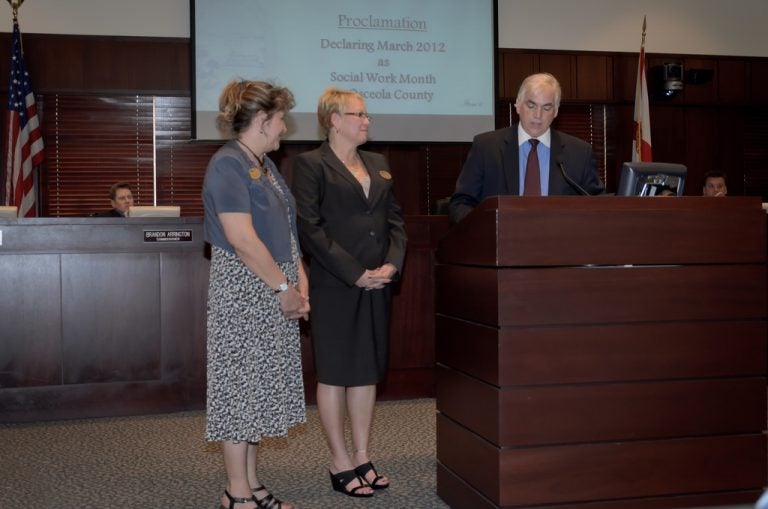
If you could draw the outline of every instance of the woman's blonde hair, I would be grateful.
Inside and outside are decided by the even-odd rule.
[[[327,135],[332,127],[331,117],[334,113],[342,115],[346,112],[346,103],[349,98],[357,98],[364,102],[364,98],[358,93],[354,91],[332,87],[324,90],[319,99],[317,110],[318,121],[320,125],[325,131]]]
[[[294,107],[295,103],[294,97],[291,91],[284,87],[278,87],[264,81],[234,80],[225,86],[219,98],[219,113],[216,120],[217,126],[221,131],[231,136],[235,136],[249,127],[254,117],[261,111],[265,112],[269,120],[276,112],[287,112]]]

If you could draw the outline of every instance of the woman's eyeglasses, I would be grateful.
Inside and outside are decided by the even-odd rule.
[[[362,112],[349,112],[343,113],[346,115],[355,116],[361,119],[366,118],[371,121],[371,116],[366,112],[360,111]]]

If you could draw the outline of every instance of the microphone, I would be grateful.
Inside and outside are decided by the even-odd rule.
[[[558,160],[557,163],[563,177],[569,185],[577,191],[580,195],[590,196],[590,193],[588,192],[577,183],[569,176],[567,174],[565,170],[564,164],[562,160]]]

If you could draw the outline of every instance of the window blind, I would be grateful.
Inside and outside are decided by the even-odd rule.
[[[123,181],[131,182],[136,205],[149,205],[153,203],[153,172],[152,97],[138,96],[97,97],[93,96],[73,96],[54,94],[39,97],[43,112],[42,122],[46,152],[46,158],[40,180],[42,216],[56,217],[87,216],[97,211],[109,209],[109,188],[114,182]]]

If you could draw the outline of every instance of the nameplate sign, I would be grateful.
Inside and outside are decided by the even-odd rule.
[[[144,242],[179,242],[181,241],[192,242],[192,230],[144,230]]]

